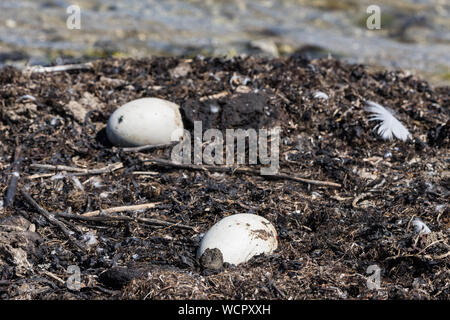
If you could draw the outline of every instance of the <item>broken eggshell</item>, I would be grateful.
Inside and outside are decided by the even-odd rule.
[[[122,147],[131,147],[147,145],[167,144],[173,141],[179,141],[183,134],[183,124],[178,105],[169,101],[157,98],[142,98],[126,103],[116,110],[110,117],[106,129],[107,137],[112,144]]]
[[[256,255],[263,254],[269,254],[276,250],[278,245],[277,237],[277,233],[273,225],[266,219],[260,216],[252,214],[237,214],[226,217],[218,222],[204,235],[197,253],[197,257],[200,258],[206,249],[219,249],[223,256],[223,262],[225,262],[236,265],[247,261]]]

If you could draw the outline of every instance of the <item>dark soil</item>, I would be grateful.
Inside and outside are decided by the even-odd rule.
[[[0,215],[0,299],[9,299],[398,299],[450,299],[449,247],[450,221],[448,201],[450,176],[449,165],[450,87],[433,88],[425,81],[400,71],[375,72],[361,65],[348,65],[333,59],[307,60],[300,57],[270,60],[249,57],[226,60],[218,58],[185,60],[174,58],[157,58],[138,60],[107,60],[95,62],[92,70],[45,73],[29,73],[10,68],[0,69],[0,190],[5,198]],[[341,188],[318,186],[282,179],[268,179],[261,176],[187,170],[143,163],[151,157],[169,159],[171,148],[129,153],[108,144],[103,132],[109,116],[121,104],[142,97],[159,97],[178,103],[181,107],[185,128],[192,129],[194,120],[203,120],[203,128],[265,128],[281,125],[280,172],[305,178],[340,183]],[[226,265],[218,270],[203,270],[195,256],[201,237],[215,222],[228,215],[247,212],[262,215],[275,224],[279,238],[279,249],[271,256],[258,256],[239,266]],[[364,100],[371,100],[393,109],[397,117],[415,137],[407,142],[380,140],[364,109]],[[134,219],[84,221],[71,217],[89,211],[151,202],[158,202],[154,209],[106,214],[110,216],[128,216]],[[33,167],[37,163],[93,169],[123,162],[122,169],[95,175],[82,175]],[[70,238],[46,218],[23,196],[25,192],[73,233]],[[372,291],[367,285],[368,266],[380,267],[381,289]],[[77,266],[81,272],[81,290],[67,288],[74,271],[68,266]],[[410,222],[417,216],[433,231],[425,235],[416,233]],[[13,171],[21,172],[13,203],[7,203]],[[186,228],[145,223],[136,218],[150,218],[191,226]],[[328,101],[313,98],[315,91],[328,93]],[[136,171],[152,171],[149,175],[132,174]]]

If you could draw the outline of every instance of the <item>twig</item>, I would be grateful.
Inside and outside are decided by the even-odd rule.
[[[446,253],[441,255],[435,256],[434,255],[433,259],[438,260],[443,259],[449,256],[450,256],[450,251],[449,251]]]
[[[50,170],[61,171],[74,172],[74,175],[92,175],[105,173],[112,172],[119,169],[123,168],[123,162],[119,162],[117,163],[110,164],[105,167],[96,169],[87,169],[83,168],[73,167],[62,165],[39,164],[31,164],[30,167],[32,168],[45,169]]]
[[[160,172],[150,171],[134,171],[133,170],[132,175],[137,175],[152,176],[160,174],[158,173]]]
[[[26,177],[26,179],[30,180],[42,178],[50,177],[54,176],[54,173],[43,173],[39,174],[36,174],[29,176]]]
[[[82,216],[87,217],[97,216],[101,213],[114,213],[119,212],[134,211],[153,208],[157,205],[161,203],[158,202],[156,203],[149,203],[136,205],[124,206],[115,207],[101,210],[97,210],[84,213]]]
[[[208,100],[212,100],[219,99],[228,95],[228,92],[226,91],[222,91],[222,92],[215,94],[207,96],[204,96],[199,99],[200,103],[201,102]]]
[[[11,180],[5,197],[4,204],[5,208],[12,204],[13,203],[16,192],[17,186],[20,178],[19,167],[22,160],[21,155],[21,148],[22,147],[18,146],[15,151],[14,160],[12,167],[13,170]]]
[[[59,171],[78,172],[85,172],[87,169],[80,168],[67,166],[63,165],[56,165],[42,164],[38,164],[34,163],[29,165],[31,166],[29,167],[34,168],[43,169]]]
[[[33,73],[41,73],[54,72],[58,72],[74,70],[92,70],[93,68],[92,64],[90,63],[85,63],[81,64],[72,64],[53,66],[48,67],[40,66],[34,66],[26,68],[25,71],[30,71]]]
[[[367,197],[368,195],[369,197],[369,193],[363,193],[355,197],[353,201],[352,202],[352,206],[353,208],[357,208],[357,206],[358,202]]]
[[[259,171],[253,169],[247,168],[219,166],[206,165],[202,165],[182,164],[172,162],[168,160],[160,159],[149,159],[144,161],[144,163],[152,163],[158,165],[166,166],[181,169],[201,171],[227,172],[232,174],[237,173],[244,174],[259,175],[265,178],[272,178],[290,180],[315,185],[334,187],[341,187],[341,185],[334,182],[315,180],[297,177],[291,174],[277,173],[273,174],[261,175]]]
[[[175,145],[178,143],[177,141],[166,144],[148,145],[147,145],[135,147],[130,147],[122,148],[122,151],[127,152],[138,152],[156,149],[162,149],[174,146]]]
[[[22,195],[29,204],[33,207],[41,214],[52,224],[60,229],[68,239],[80,249],[84,252],[86,250],[84,246],[76,240],[73,236],[73,232],[68,229],[62,222],[57,219],[45,209],[38,204],[26,191],[22,189],[21,192]]]
[[[48,271],[43,271],[43,275],[44,274],[50,277],[55,280],[64,285],[67,283],[59,277],[52,273]]]
[[[100,215],[93,216],[77,215],[66,213],[58,213],[58,216],[69,219],[96,222],[121,221],[127,221],[125,222],[133,221],[153,225],[173,227],[192,230],[196,231],[194,227],[178,223],[173,223],[161,220],[156,219],[142,218],[135,218],[127,216],[98,216]]]
[[[423,249],[416,254],[417,255],[419,255],[423,253],[429,248],[433,246],[438,243],[445,241],[441,239],[442,240],[437,240],[428,245]]]
[[[283,101],[289,105],[290,103],[291,105],[291,101],[284,96],[281,92],[277,92],[277,96],[279,96]]]

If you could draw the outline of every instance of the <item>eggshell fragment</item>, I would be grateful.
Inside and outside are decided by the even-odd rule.
[[[183,125],[178,105],[169,101],[157,98],[142,98],[126,103],[119,108],[110,116],[106,130],[107,136],[111,143],[117,146],[126,147],[130,147],[146,145],[166,144],[173,141],[177,141],[183,136]]]
[[[227,217],[218,222],[204,235],[197,253],[197,257],[200,258],[206,249],[212,249],[216,248],[220,250],[223,256],[223,262],[225,262],[236,265],[247,261],[256,255],[263,254],[270,254],[278,247],[277,233],[273,225],[266,219],[260,216],[252,214],[236,214]]]

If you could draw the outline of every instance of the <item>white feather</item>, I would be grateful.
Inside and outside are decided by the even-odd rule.
[[[388,140],[392,140],[394,136],[403,141],[405,141],[412,136],[411,135],[406,127],[399,121],[398,121],[390,111],[384,107],[372,101],[368,101],[365,103],[369,106],[365,109],[372,114],[369,118],[369,121],[381,121],[375,128],[377,132],[383,139]]]
[[[412,224],[416,233],[424,234],[428,234],[432,232],[431,231],[428,227],[423,221],[416,217],[412,222]]]

